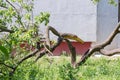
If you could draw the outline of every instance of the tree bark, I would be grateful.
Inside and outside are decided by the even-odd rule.
[[[76,65],[76,51],[75,46],[74,48],[70,41],[66,39],[66,41],[68,45],[69,49],[71,53],[71,64],[74,69]]]
[[[117,51],[118,54],[118,50],[116,51],[115,50],[111,52],[109,50],[109,54],[108,51],[106,54],[105,50],[103,53],[103,50],[106,46],[110,45],[113,40],[118,33],[120,33],[120,29],[119,31],[120,26],[120,22],[119,22],[115,29],[113,31],[107,39],[107,40],[100,44],[98,44],[91,49],[88,53],[83,55],[77,65],[78,66],[79,66],[85,63],[88,58],[95,52],[102,52],[102,54],[109,56],[112,55],[116,54]]]

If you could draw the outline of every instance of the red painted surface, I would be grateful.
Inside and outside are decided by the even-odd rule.
[[[90,48],[91,44],[91,42],[86,42],[83,44],[82,44],[78,42],[72,42],[72,45],[76,48],[76,52],[78,55],[82,55],[83,54]],[[64,51],[68,53],[70,53],[69,49],[66,42],[62,42],[55,50],[53,53],[55,56],[62,55],[60,54]]]
[[[86,42],[83,44],[82,44],[78,42],[72,42],[72,45],[75,47],[77,55],[81,55],[85,53],[90,47],[91,46],[91,42]],[[61,55],[61,54],[64,50],[66,53],[70,53],[70,51],[66,42],[62,42],[54,51],[54,53],[53,51],[54,56],[58,56]],[[32,50],[36,49],[32,46],[31,46],[25,42],[24,43],[20,45],[20,47],[25,49],[28,50]]]

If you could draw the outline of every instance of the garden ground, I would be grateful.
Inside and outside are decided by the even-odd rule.
[[[70,65],[70,57],[63,56],[57,57],[50,57],[46,56],[42,58],[38,60],[40,61],[34,62],[34,58],[28,60],[24,62],[18,68],[13,78],[13,80],[120,80],[120,57],[98,57],[92,57],[87,60],[87,62],[78,68],[77,69],[73,69]],[[0,75],[0,80],[6,80],[8,79],[7,75],[5,76]]]

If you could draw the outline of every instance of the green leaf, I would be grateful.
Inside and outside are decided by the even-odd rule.
[[[11,0],[12,2],[16,2],[16,0]]]
[[[94,4],[96,4],[101,0],[92,0]]]
[[[26,20],[30,20],[31,15],[28,13],[26,15],[25,13],[25,18]]]
[[[115,0],[109,0],[108,3],[112,5],[117,6],[117,2],[116,4]]]
[[[0,46],[0,50],[3,54],[4,52],[5,57],[8,58],[9,56],[8,50],[3,46]]]

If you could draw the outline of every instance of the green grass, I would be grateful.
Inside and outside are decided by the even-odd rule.
[[[120,58],[114,58],[116,59],[106,57],[96,58],[93,57],[87,60],[87,62],[78,68],[77,69],[73,69],[70,65],[70,59],[69,57],[61,56],[57,58],[55,57],[52,58],[46,57],[39,59],[39,61],[35,63],[33,62],[34,58],[26,61],[20,66],[18,68],[13,78],[13,80],[120,80]],[[1,80],[8,80],[2,78]]]

